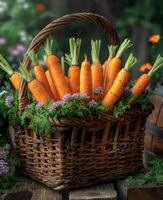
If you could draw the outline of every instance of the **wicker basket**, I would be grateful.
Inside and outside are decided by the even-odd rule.
[[[151,111],[150,109],[141,113],[135,112],[129,113],[120,118],[115,118],[109,113],[102,116],[101,120],[96,120],[62,119],[58,121],[52,121],[59,131],[59,133],[45,139],[38,135],[33,130],[29,130],[27,125],[24,127],[17,127],[15,134],[15,141],[17,153],[24,162],[24,167],[23,172],[30,177],[51,187],[56,190],[60,190],[84,186],[109,181],[113,179],[122,177],[137,172],[142,169],[142,153],[143,147],[144,125],[147,117]],[[32,49],[37,50],[51,32],[75,21],[87,22],[99,25],[106,31],[113,44],[116,44],[118,40],[117,35],[111,24],[108,20],[101,16],[89,13],[80,13],[76,14],[67,15],[54,21],[45,27],[33,40],[30,45],[28,50]],[[26,92],[27,87],[26,82],[22,80],[21,82],[19,96],[19,110],[20,114],[28,102]],[[30,61],[26,53],[24,60],[24,64],[28,70],[30,66]]]

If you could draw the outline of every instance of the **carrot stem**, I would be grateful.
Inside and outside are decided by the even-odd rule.
[[[28,52],[28,56],[29,56],[33,64],[33,65],[37,65],[38,63],[38,59],[39,61],[37,53],[35,53],[33,49]]]
[[[21,62],[20,64],[19,70],[21,77],[22,75],[22,78],[28,82],[32,81],[33,80],[32,75],[29,71],[28,73],[28,71]]]
[[[124,70],[125,69],[127,71],[128,71],[137,63],[137,59],[134,57],[132,53],[131,53],[128,58],[125,64]]]
[[[154,64],[152,68],[148,73],[148,74],[151,78],[163,65],[163,58],[159,55],[158,55]]]
[[[81,39],[77,38],[78,39],[72,38],[70,38],[69,41],[70,50],[70,54],[66,54],[65,56],[66,62],[70,65],[78,65],[79,56],[80,52],[81,43]]]
[[[129,39],[125,39],[121,45],[120,46],[117,52],[116,57],[120,58],[125,51],[133,45],[132,43],[131,45],[131,41]]]
[[[53,40],[49,38],[47,38],[44,44],[44,50],[46,55],[52,55],[52,54],[53,50],[52,52],[53,46]]]
[[[65,75],[66,73],[66,72],[65,59],[63,55],[61,58],[61,66],[64,73]]]
[[[116,51],[118,47],[118,45],[108,45],[109,56],[108,59],[109,60],[115,56]]]
[[[101,40],[94,40],[96,41],[92,40],[91,41],[91,46],[92,50],[91,48],[91,54],[93,63],[99,62],[99,58],[101,45]]]
[[[10,77],[14,72],[12,69],[12,68],[8,62],[6,61],[2,55],[0,55],[0,69],[1,69],[6,72]]]

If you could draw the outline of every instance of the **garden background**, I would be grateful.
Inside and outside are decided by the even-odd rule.
[[[163,45],[162,41],[163,23],[163,1],[159,0],[135,0],[137,1],[129,0],[87,0],[83,1],[69,0],[14,0],[0,0],[0,52],[9,62],[14,69],[18,69],[25,53],[33,37],[46,25],[53,20],[66,14],[78,12],[93,12],[102,15],[110,20],[117,30],[121,42],[126,38],[130,38],[133,44],[133,49],[138,59],[138,62],[136,66],[132,71],[133,78],[137,78],[140,74],[139,68],[145,69],[140,66],[147,66],[143,64],[149,63],[151,66],[159,53],[163,57]],[[107,46],[109,42],[104,32],[97,26],[88,24],[76,23],[57,31],[53,34],[54,44],[54,52],[60,57],[69,51],[68,39],[71,37],[80,37],[82,40],[81,56],[80,60],[83,60],[84,53],[86,53],[90,60],[90,47],[91,49],[90,40],[93,39],[102,39],[102,48],[100,57],[102,64],[108,56]],[[0,121],[0,146],[7,142],[6,139],[5,130],[9,123],[6,121],[5,116],[1,116]],[[153,80],[153,84],[154,88],[158,83],[163,83],[161,79],[163,70],[156,74]],[[0,84],[2,89],[8,77],[1,69],[0,72]],[[10,179],[6,184],[13,184]],[[3,115],[3,111],[1,111],[1,115]]]
[[[47,24],[54,19],[70,13],[79,12],[92,12],[100,14],[111,20],[111,21],[117,29],[121,42],[125,37],[131,38],[134,45],[135,52],[139,61],[133,72],[134,79],[138,74],[135,73],[140,66],[145,63],[152,63],[158,53],[163,54],[163,45],[162,41],[153,44],[149,42],[149,37],[154,34],[162,35],[163,27],[163,10],[159,8],[163,7],[163,1],[159,0],[139,0],[135,1],[131,0],[88,0],[84,1],[68,0],[61,0],[57,1],[51,0],[46,1],[44,0],[0,0],[0,19],[1,23],[0,32],[0,54],[10,61],[13,67],[17,68],[32,38]],[[108,42],[106,36],[98,27],[82,24],[76,24],[71,25],[60,31],[54,32],[55,42],[55,51],[60,56],[67,52],[68,48],[68,38],[73,36],[83,38],[82,45],[86,47],[84,49],[87,53],[90,49],[90,45],[88,45],[91,38],[102,38],[103,42],[102,46],[103,50],[101,54],[101,60],[104,61],[108,55],[106,45]],[[4,79],[5,75],[1,70],[0,77],[0,84]],[[159,79],[159,75],[153,80],[155,81]]]

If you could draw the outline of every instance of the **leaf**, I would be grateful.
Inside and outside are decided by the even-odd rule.
[[[13,42],[20,39],[19,38],[18,31],[19,33],[21,29],[21,25],[15,21],[13,20],[9,20],[11,21],[6,21],[5,23],[1,24],[0,33],[0,34],[4,35],[8,38],[9,38],[10,41]]]

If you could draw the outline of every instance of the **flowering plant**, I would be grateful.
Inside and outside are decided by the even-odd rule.
[[[10,156],[10,146],[7,142],[6,138],[2,135],[0,133],[0,192],[1,194],[4,190],[9,188],[13,186],[15,183],[14,170],[15,172],[14,168],[16,165],[16,159]]]
[[[19,66],[19,62],[22,57],[26,51],[27,47],[32,39],[39,31],[46,21],[53,17],[55,15],[49,10],[47,1],[41,1],[41,3],[35,2],[37,1],[27,0],[0,0],[0,19],[1,23],[0,34],[0,54],[2,54],[6,57],[8,58],[11,63],[14,70]],[[4,77],[4,73],[0,73],[0,82],[2,81]]]
[[[57,120],[64,117],[69,119],[76,118],[84,118],[88,119],[99,118],[106,108],[102,105],[98,103],[94,100],[90,100],[90,98],[85,94],[80,94],[76,93],[71,95],[72,94],[65,95],[64,99],[61,101],[51,101],[47,106],[43,106],[42,104],[34,102],[27,106],[21,116],[21,124],[24,125],[30,117],[29,124],[29,128],[30,128],[34,129],[37,133],[46,135],[52,134],[57,131],[54,126],[50,123],[49,118],[54,119],[52,120]]]
[[[18,110],[18,93],[8,88],[4,89],[3,88],[0,92],[0,110],[1,116],[5,119],[7,116],[9,119],[9,120],[12,124],[16,124],[18,120],[17,114]],[[9,87],[9,85],[6,86]]]

